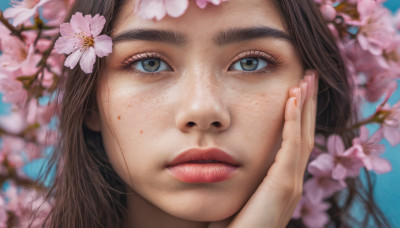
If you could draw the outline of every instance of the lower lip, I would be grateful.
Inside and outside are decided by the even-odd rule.
[[[220,182],[228,179],[232,177],[234,172],[238,167],[234,166],[224,163],[183,163],[178,165],[168,167],[169,171],[171,172],[174,177],[183,182],[188,183],[211,183]]]

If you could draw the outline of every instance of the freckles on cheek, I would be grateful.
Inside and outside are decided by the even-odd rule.
[[[139,134],[143,134],[145,132],[142,130],[143,129],[139,130]],[[118,115],[117,119],[120,120],[121,120],[121,115]]]
[[[283,126],[284,121],[285,97],[280,94],[272,94],[267,92],[263,92],[254,96],[242,97],[237,103],[236,109],[238,121],[243,122],[240,124],[248,129],[243,132],[248,132],[244,135],[248,142],[257,143],[261,140],[269,144],[270,144],[277,140]]]
[[[165,93],[160,93],[160,91],[148,90],[140,90],[133,88],[126,87],[120,85],[119,87],[115,86],[107,94],[107,90],[102,90],[102,98],[101,102],[103,110],[103,121],[105,127],[107,124],[116,135],[124,135],[125,138],[129,137],[131,141],[137,136],[148,134],[153,135],[157,133],[153,129],[157,129],[160,125],[164,125],[170,121],[168,113],[168,103],[165,97]]]
[[[245,113],[248,118],[252,118],[254,120],[258,120],[264,123],[273,122],[278,121],[279,122],[283,119],[284,115],[284,110],[286,98],[280,94],[276,94],[265,92],[255,95],[246,97],[242,97],[242,98],[237,104],[241,106],[241,109],[246,110]]]

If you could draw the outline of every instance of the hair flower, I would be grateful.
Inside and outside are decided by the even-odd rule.
[[[184,14],[187,9],[189,5],[189,0],[137,0],[135,8],[135,14],[144,19],[151,19],[155,18],[156,20],[160,20],[167,15],[174,17],[179,17]],[[196,0],[196,3],[199,8],[204,9],[208,3],[213,3],[211,4],[218,5],[224,1],[229,1],[227,0]]]
[[[72,16],[70,23],[65,23],[61,24],[60,29],[61,37],[55,42],[55,48],[58,53],[70,54],[65,61],[64,65],[73,69],[79,61],[81,69],[86,73],[92,73],[93,67],[96,60],[96,56],[101,57],[99,58],[109,55],[112,51],[112,39],[106,35],[99,35],[103,29],[106,19],[98,14],[93,17],[89,14],[84,16],[79,12]]]

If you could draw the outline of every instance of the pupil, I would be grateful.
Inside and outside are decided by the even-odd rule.
[[[143,61],[142,60],[142,65],[143,69],[149,72],[153,72],[157,71],[160,67],[160,59],[152,58],[151,59],[147,59]]]
[[[245,58],[240,61],[240,64],[243,70],[248,71],[253,71],[257,69],[258,65],[258,59],[256,58]]]

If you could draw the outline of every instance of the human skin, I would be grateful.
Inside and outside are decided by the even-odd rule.
[[[138,18],[132,13],[135,1],[127,1],[118,16],[111,36],[115,38],[129,30],[140,29],[170,30],[183,35],[186,41],[179,45],[163,41],[137,40],[126,40],[114,43],[113,53],[107,57],[97,91],[98,110],[91,112],[85,123],[93,130],[101,131],[107,155],[114,169],[127,185],[127,202],[126,227],[212,227],[230,225],[244,228],[250,225],[278,227],[286,225],[301,193],[302,177],[313,142],[315,121],[316,84],[312,73],[306,77],[301,62],[291,42],[285,38],[267,37],[252,38],[221,45],[215,42],[216,35],[227,30],[266,26],[286,33],[279,12],[271,2],[263,0],[231,0],[218,6],[210,5],[203,11],[191,2],[186,13],[178,18],[166,18],[157,22]],[[191,148],[220,148],[241,164],[229,179],[213,183],[185,183],[174,177],[166,165],[182,152]],[[168,67],[151,74],[141,72],[139,60],[150,57],[161,58]],[[267,65],[262,69],[244,72],[237,60],[246,57],[252,57]],[[133,57],[136,62],[127,66],[123,64]]]

